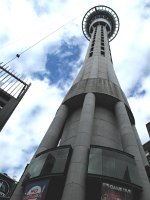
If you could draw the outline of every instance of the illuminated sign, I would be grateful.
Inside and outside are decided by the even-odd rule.
[[[132,198],[132,193],[131,189],[125,187],[112,184],[107,183],[103,183],[102,186],[102,191],[101,200],[131,200]]]
[[[5,197],[9,192],[9,188],[10,190],[9,184],[4,180],[0,179],[0,197]]]
[[[25,191],[23,196],[23,200],[44,200],[45,198],[48,186],[49,180],[40,180],[42,181],[37,181],[30,183],[26,186]]]

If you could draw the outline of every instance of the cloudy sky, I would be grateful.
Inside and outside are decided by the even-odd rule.
[[[4,172],[18,180],[24,168],[31,158],[46,131],[54,116],[56,111],[68,89],[71,85],[74,78],[77,74],[84,60],[88,42],[83,36],[81,27],[82,19],[87,10],[94,6],[102,4],[110,7],[115,10],[119,17],[120,21],[120,29],[118,35],[111,43],[111,47],[114,66],[119,80],[123,90],[128,98],[129,103],[135,116],[136,124],[142,143],[148,142],[149,138],[145,125],[150,119],[150,51],[150,3],[146,0],[88,0],[0,0],[0,6],[1,10],[0,15],[0,61],[5,63],[14,58],[17,53],[21,53],[40,40],[48,35],[48,37],[32,48],[22,54],[20,58],[9,63],[9,66],[19,73],[24,75],[32,84],[29,90],[12,115],[0,135],[0,172]]]

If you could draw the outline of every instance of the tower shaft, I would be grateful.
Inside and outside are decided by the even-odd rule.
[[[134,118],[126,98],[121,88],[115,73],[113,66],[109,41],[114,35],[115,27],[113,19],[113,13],[95,6],[87,15],[85,26],[87,30],[85,31],[86,35],[90,41],[83,66],[57,112],[55,117],[37,150],[31,162],[25,171],[11,200],[21,200],[23,194],[25,199],[29,195],[29,191],[34,187],[41,183],[48,189],[44,192],[47,196],[42,199],[79,200],[97,200],[106,196],[111,199],[116,198],[126,200],[134,199],[135,200],[149,200],[150,193],[149,190],[150,184],[144,167],[148,164],[143,154],[142,148],[136,131]],[[62,151],[68,151],[71,148],[67,158]],[[64,171],[61,171],[64,165]]]

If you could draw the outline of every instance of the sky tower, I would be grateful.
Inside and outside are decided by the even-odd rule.
[[[66,95],[53,120],[29,165],[27,166],[11,199],[12,200],[21,200],[32,199],[45,200],[49,199],[56,200],[103,200],[107,199],[112,200],[149,200],[150,194],[150,185],[145,168],[148,164],[137,132],[135,126],[135,120],[129,105],[116,76],[113,66],[109,42],[114,39],[118,32],[119,28],[119,19],[116,13],[110,8],[106,6],[97,6],[90,9],[85,15],[82,22],[82,29],[85,36],[89,41],[89,45],[83,66],[70,89]]]

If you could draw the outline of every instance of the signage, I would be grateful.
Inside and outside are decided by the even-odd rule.
[[[131,189],[125,187],[112,184],[106,183],[102,183],[102,191],[101,200],[132,200],[132,193]]]
[[[41,181],[36,181],[28,184],[25,188],[24,194],[23,196],[23,200],[45,200],[45,198],[47,191],[49,180],[39,180]]]
[[[9,188],[10,190],[9,184],[4,180],[0,179],[0,197],[5,197],[9,192]]]

